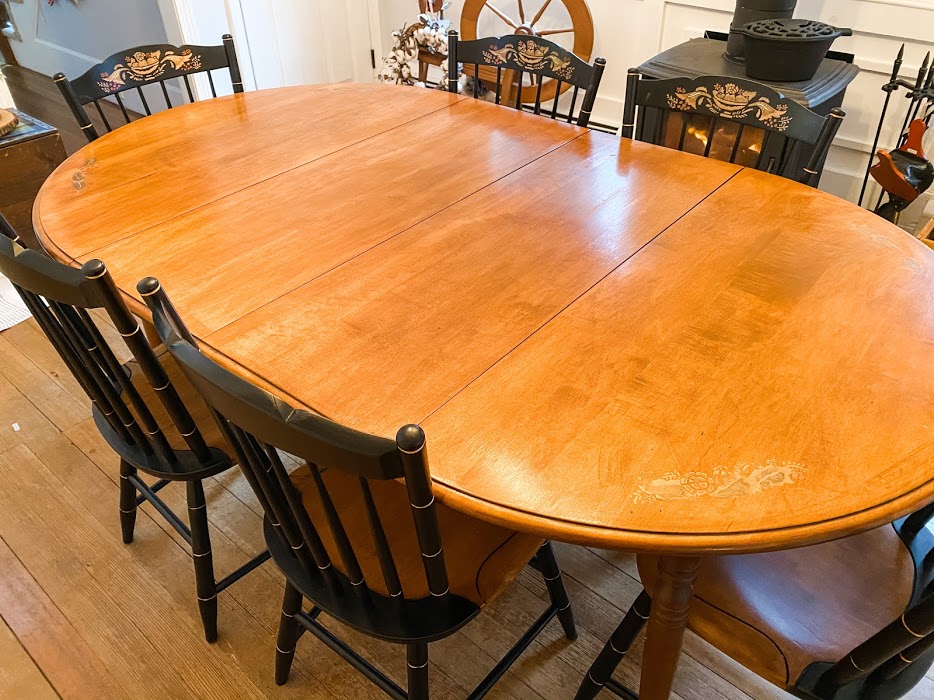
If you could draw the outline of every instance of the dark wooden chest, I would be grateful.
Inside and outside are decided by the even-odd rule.
[[[10,132],[0,137],[0,210],[31,248],[38,245],[31,223],[32,206],[42,184],[49,175],[67,156],[59,134],[55,128],[36,119],[15,110],[11,110],[19,119],[19,124]]]

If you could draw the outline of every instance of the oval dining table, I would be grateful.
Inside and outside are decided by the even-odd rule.
[[[289,401],[359,429],[391,437],[405,422],[421,423],[427,434],[436,496],[449,506],[491,522],[566,542],[662,555],[645,645],[640,698],[667,698],[679,658],[698,562],[704,555],[785,549],[835,539],[888,523],[934,499],[934,361],[934,254],[902,230],[836,197],[776,176],[641,143],[440,91],[393,86],[333,85],[258,91],[183,106],[134,122],[89,144],[64,162],[45,183],[35,204],[34,225],[47,252],[68,264],[102,258],[140,318],[148,315],[134,288],[142,276],[157,276],[206,351],[221,363]]]

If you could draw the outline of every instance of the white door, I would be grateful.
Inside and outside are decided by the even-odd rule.
[[[166,32],[157,0],[97,0],[87,1],[57,0],[51,5],[45,0],[13,0],[9,5],[20,39],[12,39],[10,43],[18,62],[23,66],[49,76],[61,71],[70,77],[75,77],[117,51],[137,45],[166,43]]]
[[[367,0],[266,0],[241,0],[238,4],[247,41],[256,87],[265,88],[314,83],[353,82],[371,82],[374,76],[371,53],[370,17]]]

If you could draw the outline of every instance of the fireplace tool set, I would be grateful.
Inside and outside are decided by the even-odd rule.
[[[882,188],[872,211],[887,220],[897,223],[900,213],[934,183],[934,165],[926,158],[923,145],[924,137],[934,114],[934,67],[931,63],[929,52],[925,57],[916,77],[912,81],[899,76],[904,56],[903,44],[894,62],[890,79],[882,88],[885,97],[860,193],[859,204],[863,204],[870,175]],[[879,142],[893,95],[904,89],[908,102],[895,146],[892,150],[878,149]]]

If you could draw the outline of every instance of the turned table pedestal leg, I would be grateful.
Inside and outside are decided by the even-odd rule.
[[[693,583],[697,575],[700,559],[696,557],[662,556],[659,560],[659,573],[652,595],[652,605],[645,638],[639,696],[640,700],[668,700],[680,656],[693,592]]]

